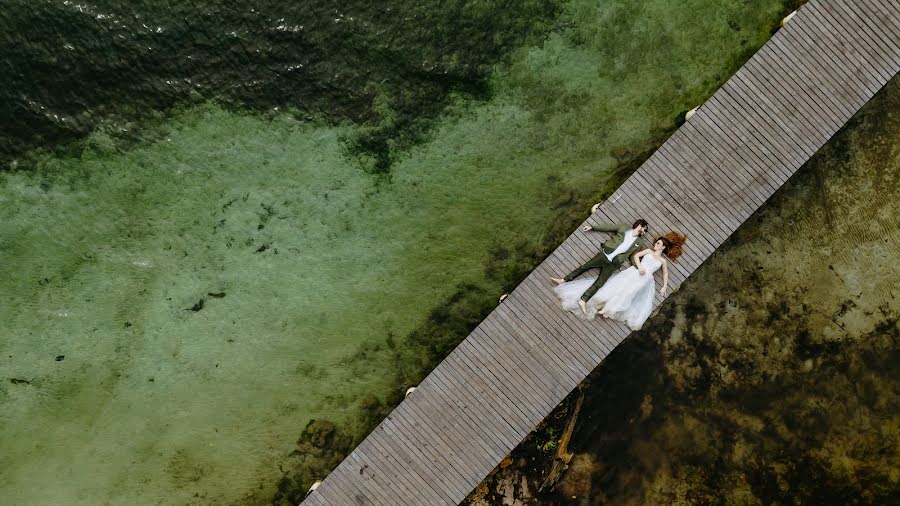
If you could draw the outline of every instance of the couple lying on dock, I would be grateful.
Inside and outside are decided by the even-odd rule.
[[[554,288],[563,308],[587,319],[593,319],[597,314],[626,323],[633,330],[638,330],[652,313],[655,288],[654,273],[662,267],[663,285],[659,291],[661,295],[665,295],[668,283],[667,258],[674,261],[681,255],[686,236],[674,231],[656,238],[651,248],[641,249],[641,238],[648,228],[647,221],[638,218],[631,226],[624,224],[607,224],[595,226],[583,226],[582,231],[608,232],[614,234],[601,245],[601,252],[563,278],[550,278],[559,285]],[[599,277],[574,279],[593,268],[599,269]],[[632,266],[620,272],[615,272],[629,260]]]

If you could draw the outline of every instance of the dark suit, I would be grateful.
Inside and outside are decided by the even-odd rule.
[[[632,255],[641,249],[641,237],[637,236],[630,247],[616,256],[610,261],[606,256],[614,251],[624,242],[627,232],[633,228],[626,224],[602,224],[592,227],[592,231],[614,233],[601,246],[601,252],[594,257],[565,276],[564,281],[571,281],[585,272],[593,268],[598,268],[600,272],[598,278],[584,293],[580,298],[585,301],[589,300],[609,278],[614,273],[627,261],[631,259]]]

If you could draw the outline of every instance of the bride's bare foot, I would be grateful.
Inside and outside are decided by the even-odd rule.
[[[588,314],[585,301],[581,299],[579,299],[578,302],[578,304],[584,314]]]
[[[562,284],[565,282],[564,279],[559,278],[555,278],[551,277],[550,279],[558,285]]]

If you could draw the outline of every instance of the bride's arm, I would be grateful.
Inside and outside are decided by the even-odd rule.
[[[660,295],[665,295],[667,289],[668,281],[668,276],[667,261],[663,260],[662,264],[663,278],[663,285],[660,291]]]
[[[633,262],[635,266],[638,270],[641,275],[645,274],[645,270],[642,266],[640,262],[640,258],[641,258],[652,251],[649,249],[644,249],[644,250],[637,252],[633,255]]]

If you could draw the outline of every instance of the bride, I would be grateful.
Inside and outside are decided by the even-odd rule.
[[[639,330],[653,310],[655,282],[653,274],[662,267],[663,277],[663,285],[660,289],[660,294],[665,295],[668,283],[667,257],[674,262],[681,255],[686,236],[676,232],[670,232],[665,235],[657,238],[652,249],[645,249],[634,254],[633,259],[634,266],[628,268],[613,275],[586,303],[587,309],[586,315],[578,305],[579,298],[597,278],[583,278],[564,283],[554,288],[563,308],[586,319],[593,319],[597,314],[626,323],[633,330]]]

